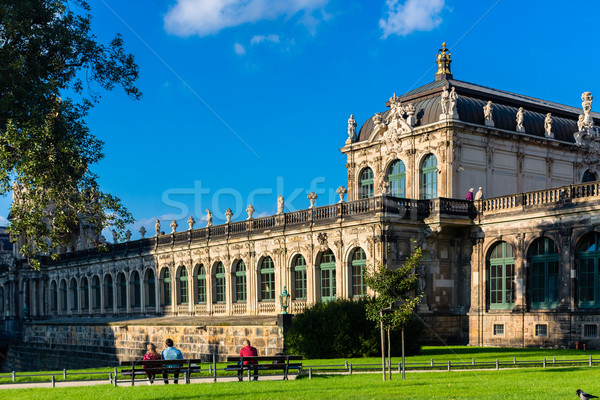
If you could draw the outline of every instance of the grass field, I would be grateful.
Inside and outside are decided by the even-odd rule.
[[[529,369],[488,371],[408,373],[406,381],[401,381],[399,375],[394,375],[393,381],[383,382],[380,374],[329,375],[286,381],[270,381],[158,386],[114,387],[106,385],[88,387],[5,390],[0,391],[0,396],[4,399],[145,399],[193,399],[197,398],[220,399],[345,399],[502,399],[576,399],[575,390],[581,388],[590,393],[600,394],[600,368],[557,368],[553,369]]]

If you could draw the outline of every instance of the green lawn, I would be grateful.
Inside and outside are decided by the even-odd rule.
[[[406,358],[407,364],[414,363],[429,363],[431,359],[443,369],[447,361],[456,362],[470,362],[473,357],[477,362],[486,361],[494,362],[497,358],[501,361],[512,361],[515,356],[518,361],[535,360],[540,362],[545,357],[550,363],[554,356],[558,360],[587,359],[591,354],[596,360],[600,360],[600,351],[583,351],[559,349],[529,349],[507,348],[492,348],[460,346],[436,347],[425,346],[418,355]],[[370,358],[326,359],[311,359],[302,361],[306,370],[311,366],[317,367],[328,365],[344,365],[346,361],[356,366],[367,364],[374,364],[373,368],[377,369],[381,362],[380,356]],[[100,368],[68,371],[67,380],[99,379],[108,381],[108,374],[114,371],[114,367]],[[22,373],[17,372],[16,382],[49,382],[51,378],[47,376],[37,377],[20,375],[27,374],[35,374],[26,372]],[[0,376],[0,384],[12,382],[11,375],[3,372]],[[57,382],[63,381],[63,377],[61,369],[53,372]],[[397,369],[397,365],[402,360],[398,357],[392,357],[393,369]],[[202,375],[208,375],[209,364],[202,364]],[[233,375],[236,373],[229,373],[222,371],[218,371],[218,375]],[[217,368],[224,368],[227,363],[217,363]],[[85,374],[85,372],[101,372],[101,374]],[[71,372],[84,373],[75,375]]]
[[[114,387],[107,385],[91,387],[6,390],[0,391],[1,398],[14,399],[60,399],[75,398],[79,400],[88,399],[193,399],[197,398],[240,399],[345,399],[452,399],[576,399],[575,390],[581,388],[590,393],[600,394],[600,368],[581,368],[529,369],[491,371],[408,373],[406,381],[400,381],[400,376],[396,374],[391,382],[383,382],[380,374],[365,374],[314,376],[312,380],[306,378],[287,381],[270,381],[158,386]]]

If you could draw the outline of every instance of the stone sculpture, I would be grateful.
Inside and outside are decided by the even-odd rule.
[[[228,208],[225,213],[227,223],[231,223],[231,221],[233,214],[232,210],[229,208]]]
[[[387,130],[387,126],[384,122],[381,113],[375,113],[375,114],[372,118],[374,126],[373,133],[376,135],[384,132]]]
[[[353,114],[351,114],[348,120],[348,140],[353,143],[356,137],[356,129],[357,125],[355,120]]]
[[[340,203],[344,202],[344,197],[347,192],[347,190],[344,186],[340,186],[336,191],[340,198],[340,199],[338,203]]]
[[[130,241],[131,240],[132,232],[129,230],[128,229],[125,233],[125,237],[127,241]]]
[[[278,215],[284,213],[284,197],[280,194],[278,197],[277,209],[277,213]]]
[[[442,112],[442,116],[446,117],[448,114],[449,105],[450,99],[449,93],[446,87],[444,87],[442,93],[440,103]]]
[[[314,208],[315,206],[315,201],[318,197],[315,192],[310,192],[307,196],[307,200],[308,198],[310,202],[310,207],[308,208]]]
[[[458,113],[456,107],[458,99],[458,96],[455,90],[455,87],[452,87],[450,93],[449,101],[448,114],[450,118],[455,119],[459,119]]]
[[[207,217],[207,227],[211,227],[213,224],[213,216],[210,210],[208,209],[206,209]]]
[[[486,126],[494,127],[495,125],[494,123],[492,114],[493,110],[492,101],[488,101],[488,102],[483,108],[485,123]]]
[[[552,132],[552,122],[551,113],[548,113],[544,121],[545,136],[548,138],[553,138],[554,136],[554,134]]]
[[[144,239],[145,237],[146,231],[145,227],[142,226],[139,231],[140,235],[141,235],[141,239]]]
[[[249,204],[246,209],[247,215],[248,213],[248,217],[247,219],[249,220],[253,218],[253,214],[255,211],[255,210],[252,204]]]
[[[195,218],[194,220],[193,216],[190,216],[187,221],[189,228],[188,230],[192,230],[194,226],[195,222]]]
[[[516,125],[517,123],[516,131],[520,133],[524,133],[525,131],[525,129],[523,125],[524,118],[523,111],[524,113],[523,107],[520,107],[518,110],[516,117]]]
[[[406,122],[412,127],[416,125],[416,119],[415,117],[416,109],[413,103],[410,103],[405,106],[405,111],[407,115]]]
[[[170,226],[172,230],[172,232],[170,233],[175,233],[177,230],[178,225],[176,221],[177,220],[172,220],[172,221],[170,225]]]
[[[155,225],[155,229],[156,235],[157,236],[161,234],[161,225],[159,219],[156,219]]]

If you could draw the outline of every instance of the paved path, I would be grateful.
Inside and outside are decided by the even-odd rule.
[[[98,385],[113,384],[107,379],[105,380],[66,381],[55,381],[55,387],[59,388],[64,387],[89,386]],[[52,382],[30,382],[28,383],[14,383],[0,384],[0,389],[16,389],[39,388],[52,388]],[[203,379],[192,378],[191,383],[195,384],[200,383],[214,383],[214,379],[211,377],[201,378]],[[238,382],[237,376],[222,376],[224,377],[219,377],[217,382]],[[264,380],[268,381],[277,380],[281,380],[283,376],[271,375],[263,375],[265,376],[260,376],[259,381]],[[131,380],[118,380],[118,386],[131,386]],[[143,386],[148,385],[148,382],[140,379],[135,381],[135,386]],[[162,379],[157,379],[153,385],[165,385]],[[288,379],[295,379],[295,375],[290,374]],[[185,384],[184,380],[180,379],[178,384]],[[248,378],[246,377],[243,383],[248,383]]]

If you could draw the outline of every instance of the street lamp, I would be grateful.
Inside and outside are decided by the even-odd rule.
[[[290,296],[286,289],[285,285],[283,289],[283,290],[280,295],[279,294],[282,310],[282,314],[289,314],[287,313],[287,309],[289,306],[289,300]]]

